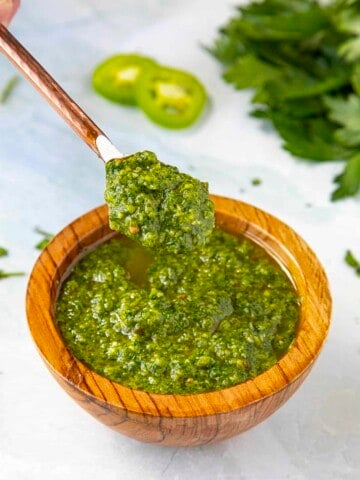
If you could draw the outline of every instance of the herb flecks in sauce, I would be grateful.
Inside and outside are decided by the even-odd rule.
[[[181,172],[175,167],[159,162],[155,154],[147,150],[122,159],[114,159],[106,164],[106,182],[105,199],[109,207],[109,219],[110,227],[123,233],[127,236],[136,240],[144,246],[151,249],[162,249],[176,253],[190,250],[205,243],[209,237],[214,226],[214,205],[208,197],[208,185]]]
[[[56,319],[63,336],[74,355],[99,373],[126,386],[156,393],[197,393],[230,387],[253,377],[274,365],[289,347],[295,336],[299,308],[297,296],[285,273],[259,248],[245,239],[238,239],[216,228],[205,246],[183,255],[156,253],[151,254],[132,240],[116,238],[100,246],[77,264],[63,287],[57,304]]]

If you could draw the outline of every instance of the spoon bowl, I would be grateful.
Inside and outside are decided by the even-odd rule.
[[[217,226],[234,235],[244,235],[264,248],[290,276],[301,300],[299,328],[295,340],[287,353],[271,368],[254,378],[233,387],[213,392],[189,395],[173,395],[153,394],[125,387],[96,373],[74,357],[63,341],[54,319],[54,309],[59,291],[71,268],[88,251],[117,234],[109,229],[107,207],[102,206],[87,213],[64,228],[52,241],[39,257],[30,276],[27,293],[27,318],[32,337],[47,367],[64,390],[87,411],[106,425],[128,436],[144,442],[170,446],[192,446],[217,442],[233,436],[254,426],[276,411],[297,390],[308,374],[324,343],[330,324],[331,298],[327,279],[323,269],[315,255],[305,242],[288,226],[269,214],[243,202],[216,196],[210,196],[215,205]]]

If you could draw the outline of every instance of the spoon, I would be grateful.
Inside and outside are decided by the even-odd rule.
[[[96,124],[62,88],[42,66],[21,44],[9,31],[4,25],[0,24],[0,50],[20,72],[39,92],[57,112],[70,126],[79,137],[85,141],[88,145],[105,163],[115,158],[120,158],[124,157]]]
[[[208,198],[208,185],[159,161],[153,152],[142,152],[129,156],[127,164],[122,162],[124,157],[95,123],[69,96],[49,74],[13,36],[4,25],[0,25],[0,49],[16,67],[33,85],[48,102],[63,118],[81,139],[106,163],[106,180],[105,199],[109,209],[109,222],[111,229],[119,231],[149,248],[162,247],[174,252],[189,250],[199,245],[203,245],[212,232],[215,223],[213,202]],[[137,174],[139,169],[148,173],[142,176]],[[144,196],[143,192],[144,188],[150,191]],[[150,180],[151,188],[147,188]]]

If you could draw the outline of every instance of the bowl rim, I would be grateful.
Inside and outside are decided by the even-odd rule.
[[[38,257],[29,279],[26,297],[26,307],[28,323],[31,335],[44,361],[60,383],[64,383],[104,406],[144,416],[149,415],[157,417],[192,417],[222,414],[249,406],[275,393],[280,392],[294,382],[310,368],[321,350],[329,330],[331,313],[331,297],[327,278],[322,266],[314,253],[303,239],[290,227],[272,215],[254,206],[241,201],[218,196],[209,195],[215,205],[217,225],[221,227],[230,218],[238,231],[265,248],[288,272],[301,298],[300,323],[296,337],[289,350],[274,366],[255,377],[235,386],[216,391],[193,394],[156,394],[126,387],[94,372],[83,363],[75,358],[64,343],[55,323],[53,312],[53,304],[65,273],[69,268],[69,257],[74,263],[89,250],[90,245],[94,246],[113,235],[108,226],[107,205],[102,205],[80,216],[60,231]]]

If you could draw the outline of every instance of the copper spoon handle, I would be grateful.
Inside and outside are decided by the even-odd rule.
[[[112,158],[118,158],[123,156],[114,146],[102,131],[91,119],[70,97],[40,64],[16,39],[8,30],[6,27],[0,24],[0,51],[10,60],[23,76],[29,80],[30,82],[48,102],[63,118],[70,126],[80,138],[82,138],[99,157],[106,162]]]

